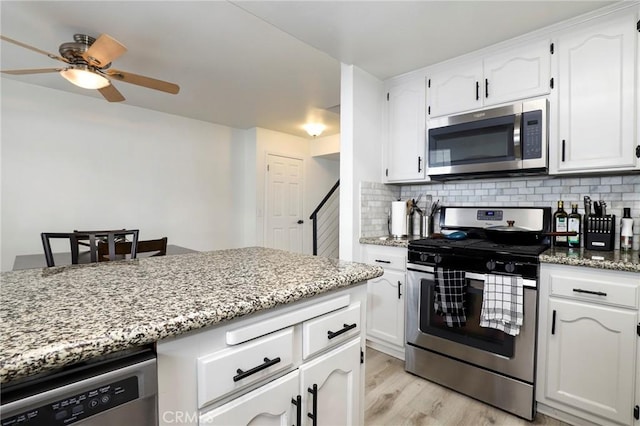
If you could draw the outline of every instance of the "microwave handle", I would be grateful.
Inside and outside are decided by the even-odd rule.
[[[517,113],[514,117],[514,133],[513,137],[514,147],[514,156],[517,161],[522,161],[521,136],[521,128],[523,113]]]

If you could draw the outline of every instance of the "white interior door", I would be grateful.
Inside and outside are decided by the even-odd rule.
[[[267,175],[266,206],[265,243],[266,247],[286,250],[301,253],[303,252],[303,161],[299,159],[269,154],[267,154]]]

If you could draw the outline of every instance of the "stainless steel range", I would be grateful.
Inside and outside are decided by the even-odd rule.
[[[544,234],[550,230],[551,208],[446,207],[441,210],[441,229],[445,232],[454,230],[461,231],[449,235],[461,239],[429,238],[409,242],[406,308],[406,371],[420,376],[529,420],[535,418],[535,359],[537,316],[537,291],[539,271],[538,255],[549,247],[549,239]],[[517,244],[502,244],[495,229],[504,229],[509,241]],[[516,222],[515,233],[510,231]],[[450,314],[453,305],[455,314]]]

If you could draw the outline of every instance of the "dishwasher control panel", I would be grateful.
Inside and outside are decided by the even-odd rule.
[[[80,392],[28,410],[2,420],[1,426],[16,426],[26,424],[33,426],[46,426],[69,425],[131,401],[139,397],[138,376],[132,376],[119,380]]]

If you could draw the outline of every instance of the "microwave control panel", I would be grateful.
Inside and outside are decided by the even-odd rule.
[[[522,113],[521,139],[522,149],[522,160],[533,159],[538,159],[542,157],[543,137],[543,129],[542,110],[535,110]]]

